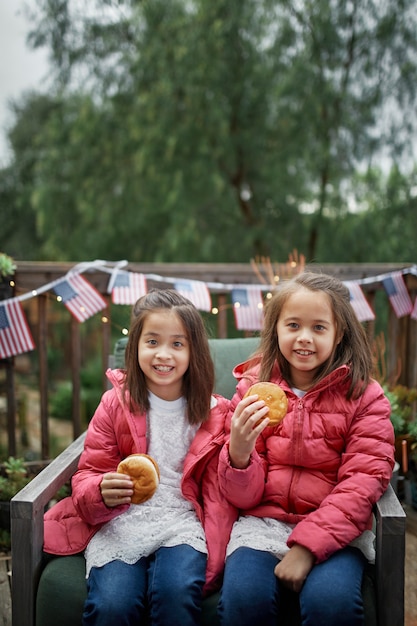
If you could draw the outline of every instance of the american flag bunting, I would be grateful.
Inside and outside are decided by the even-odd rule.
[[[356,315],[359,321],[363,322],[367,321],[371,321],[375,319],[375,314],[369,304],[359,284],[354,282],[348,281],[344,283],[348,287],[350,294],[350,301]]]
[[[125,305],[134,305],[138,299],[147,293],[147,282],[144,274],[126,271],[118,271],[112,287],[112,301],[114,304]]]
[[[54,292],[59,296],[64,304],[67,308],[79,322],[83,322],[107,306],[106,300],[101,295],[96,288],[91,285],[82,275],[78,274],[70,276],[63,280],[53,287]]]
[[[31,333],[21,306],[20,302],[16,300],[11,300],[0,303],[0,358],[2,359],[33,350],[35,347]]]
[[[261,330],[263,322],[263,302],[262,293],[260,289],[256,287],[248,287],[244,288],[236,288],[231,291],[231,295],[236,326],[237,330],[245,330],[252,331]]]
[[[394,272],[388,277],[382,280],[383,285],[397,318],[402,317],[411,313],[413,309],[412,302],[408,293],[406,285],[403,276],[401,272]]]
[[[187,280],[176,280],[174,284],[174,289],[194,304],[196,308],[202,311],[210,312],[212,308],[211,296],[208,288],[205,282],[194,280]]]

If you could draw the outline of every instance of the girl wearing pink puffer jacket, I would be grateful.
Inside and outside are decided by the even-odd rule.
[[[363,624],[361,585],[365,564],[374,558],[371,517],[373,505],[385,491],[390,479],[394,462],[394,436],[390,418],[390,405],[381,387],[371,376],[373,361],[366,335],[351,306],[347,287],[340,281],[329,276],[307,272],[284,284],[267,304],[259,354],[234,370],[239,380],[229,419],[230,437],[220,453],[219,468],[220,489],[230,503],[240,509],[241,513],[233,528],[229,544],[219,610],[221,623],[228,626],[250,626],[256,623],[272,626],[282,623],[282,617],[289,603],[298,602],[302,626],[358,626]],[[268,426],[268,406],[254,394],[242,399],[251,385],[259,380],[278,383],[288,395],[288,413],[277,427]]]

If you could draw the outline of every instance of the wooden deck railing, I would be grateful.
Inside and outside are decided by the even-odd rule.
[[[250,264],[130,263],[124,269],[152,276],[201,280],[212,285],[209,289],[218,297],[219,311],[216,321],[217,337],[227,337],[227,309],[230,305],[230,290],[221,286],[245,284],[260,284]],[[400,363],[400,382],[409,386],[417,386],[417,322],[406,318],[397,319],[388,308],[388,326],[385,330],[387,345],[387,372],[397,372]],[[38,384],[40,400],[40,418],[41,454],[42,459],[49,459],[48,398],[48,318],[47,293],[36,295],[36,326],[33,331],[38,361]],[[16,296],[31,292],[65,275],[76,263],[18,262],[14,279]],[[70,315],[69,329],[71,350],[71,378],[73,394],[72,427],[75,440],[82,432],[80,374],[82,359],[80,324]],[[342,265],[324,264],[306,266],[313,271],[320,271],[337,276],[342,280],[352,280],[380,275],[407,267],[407,264],[354,264]],[[16,454],[16,405],[14,371],[14,359],[10,358],[0,362],[6,369],[8,452],[11,456]],[[108,301],[108,307],[100,313],[111,320],[111,300],[107,290],[109,275],[99,270],[92,270],[84,275]],[[111,348],[111,324],[101,324],[101,355],[103,368],[103,389],[105,389],[105,373]],[[364,287],[369,303],[373,304],[376,292],[381,289],[381,285],[370,283]],[[417,293],[417,279],[409,274],[406,278],[409,289]],[[165,284],[149,278],[148,288],[155,286],[169,286],[169,281]],[[376,323],[367,323],[367,332],[373,338]]]

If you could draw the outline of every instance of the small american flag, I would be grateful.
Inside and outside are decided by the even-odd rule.
[[[383,285],[397,318],[410,314],[413,308],[412,302],[409,295],[401,272],[395,272],[383,280]]]
[[[175,290],[193,303],[198,310],[210,312],[212,308],[211,295],[205,282],[194,280],[184,280],[175,280],[174,286]]]
[[[347,281],[345,284],[348,288],[350,293],[350,302],[359,321],[363,322],[370,321],[375,319],[375,315],[368,302],[359,284],[354,282]]]
[[[145,275],[143,274],[126,271],[118,271],[112,287],[112,301],[114,304],[125,305],[130,305],[135,304],[138,299],[147,293],[147,284]]]
[[[82,276],[78,274],[64,279],[53,288],[56,295],[60,297],[63,303],[79,322],[83,322],[99,311],[105,308],[107,304],[105,300],[97,290]]]
[[[16,300],[10,300],[12,301],[0,303],[0,358],[3,359],[15,355],[30,351],[35,348],[34,342],[20,303]]]
[[[245,288],[236,288],[231,291],[231,296],[234,307],[234,315],[237,330],[261,330],[263,323],[263,300],[261,290],[257,287],[247,287]]]

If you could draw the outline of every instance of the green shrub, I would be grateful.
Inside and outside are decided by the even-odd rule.
[[[24,459],[19,458],[9,457],[7,461],[3,463],[2,468],[3,475],[0,476],[0,501],[8,501],[30,481]]]

